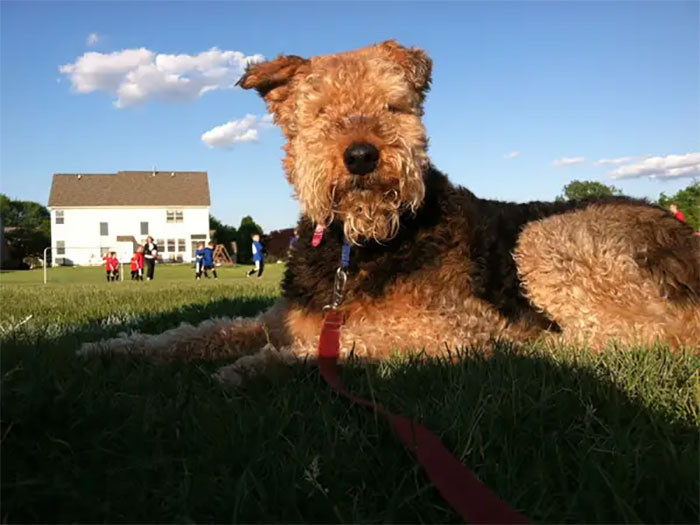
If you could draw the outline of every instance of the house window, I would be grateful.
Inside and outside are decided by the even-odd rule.
[[[186,248],[186,244],[185,239],[178,239],[178,252],[185,252]]]
[[[103,259],[109,252],[111,250],[107,247],[101,247],[100,250],[100,255]]]
[[[166,210],[166,223],[183,223],[183,210]]]
[[[59,241],[61,240],[57,241],[56,242],[56,254],[59,255],[65,255],[65,241]]]
[[[108,223],[106,222],[100,222],[100,235],[103,236],[107,236],[109,235],[108,230]]]
[[[140,225],[140,231],[141,235],[148,235],[149,231],[149,223],[147,222],[141,222]]]
[[[175,252],[175,239],[168,239],[167,250],[167,252],[171,252],[171,253]]]
[[[55,216],[55,224],[64,224],[64,211],[62,210],[57,210]]]
[[[165,245],[165,241],[162,239],[157,239],[156,244],[159,248],[161,250],[165,250],[166,246]]]

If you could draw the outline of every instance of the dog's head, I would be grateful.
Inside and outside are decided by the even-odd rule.
[[[425,193],[423,175],[428,164],[426,134],[421,119],[424,96],[429,87],[432,63],[429,57],[419,49],[403,47],[393,40],[353,51],[304,59],[297,56],[281,56],[270,61],[250,65],[238,84],[247,89],[255,88],[262,97],[288,140],[284,165],[287,177],[300,200],[303,213],[316,223],[326,225],[335,218],[343,220],[346,236],[355,243],[364,239],[387,240],[397,234],[401,213],[420,207]]]

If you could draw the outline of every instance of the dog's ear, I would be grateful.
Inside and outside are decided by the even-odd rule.
[[[284,87],[294,76],[300,67],[308,65],[309,60],[293,55],[286,56],[282,55],[272,60],[264,62],[252,63],[248,65],[244,74],[239,80],[236,85],[240,86],[245,89],[255,88],[261,96],[267,100],[269,95],[280,87]],[[272,100],[279,100],[281,92],[273,95]]]
[[[428,55],[422,50],[418,48],[407,48],[401,45],[395,40],[388,40],[378,45],[390,58],[398,63],[404,70],[408,79],[423,99],[430,86],[432,69],[432,61]]]
[[[275,121],[282,127],[284,132],[288,133],[291,116],[290,83],[295,76],[309,70],[309,60],[293,55],[282,55],[270,61],[249,64],[244,74],[236,84],[244,89],[255,89],[266,102],[270,111],[274,115]]]

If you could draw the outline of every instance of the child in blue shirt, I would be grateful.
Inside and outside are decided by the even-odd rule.
[[[200,280],[202,274],[204,261],[205,251],[205,246],[204,242],[200,242],[197,246],[197,249],[195,253],[196,280]]]
[[[214,251],[214,243],[210,241],[207,246],[204,250],[203,261],[203,269],[205,278],[209,278],[208,274],[208,270],[212,270],[213,276],[214,274],[214,279],[218,279],[213,257]]]
[[[253,259],[255,267],[245,274],[249,277],[257,272],[258,272],[258,277],[259,279],[262,275],[264,267],[264,260],[263,247],[260,241],[260,235],[256,233],[252,235],[252,247]]]

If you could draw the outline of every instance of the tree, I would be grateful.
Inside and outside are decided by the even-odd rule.
[[[700,231],[700,181],[696,180],[684,189],[680,190],[673,195],[669,196],[662,192],[659,197],[658,204],[667,209],[673,202],[684,214],[687,222],[695,231]]]
[[[246,216],[241,221],[237,234],[238,256],[238,262],[245,264],[249,264],[252,263],[252,242],[251,237],[253,233],[263,234],[263,230],[250,216]]]
[[[230,253],[232,248],[231,245],[232,242],[237,242],[237,231],[235,227],[224,224],[212,215],[210,215],[210,227],[213,231],[212,241],[216,244],[223,244],[228,252]]]
[[[273,259],[278,260],[286,260],[290,245],[290,240],[294,232],[294,227],[272,231],[267,234],[265,239],[266,243],[266,247],[269,253],[270,262],[273,262]]]
[[[618,195],[622,195],[622,191],[613,186],[609,186],[596,181],[583,181],[575,180],[563,187],[563,195],[558,196],[556,200],[560,202],[567,200],[579,200],[589,198],[598,198]]]
[[[24,259],[28,257],[38,257],[42,256],[44,248],[50,245],[50,214],[47,208],[37,202],[15,200],[8,198],[5,194],[0,194],[0,215],[2,215],[2,223],[5,230],[5,239],[10,248],[8,260],[8,267],[19,267]]]

